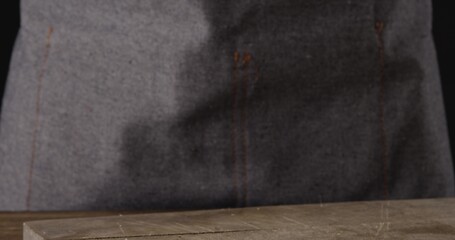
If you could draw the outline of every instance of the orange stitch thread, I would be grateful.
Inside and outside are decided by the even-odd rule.
[[[234,51],[234,62],[232,79],[231,84],[232,103],[231,126],[231,154],[233,170],[233,186],[236,197],[236,205],[238,204],[240,199],[239,192],[238,182],[237,163],[237,122],[236,124],[237,100],[238,66],[240,59],[240,55],[238,51]]]
[[[37,90],[35,104],[36,102],[35,109],[35,115],[34,128],[32,138],[32,146],[30,164],[29,168],[28,181],[28,188],[26,198],[26,209],[29,210],[30,208],[31,195],[32,187],[31,189],[33,174],[33,170],[36,157],[37,141],[37,136],[39,131],[40,123],[41,101],[41,95],[43,78],[46,71],[49,55],[51,43],[51,39],[53,32],[52,25],[48,29],[46,40],[45,51],[41,68],[38,77]]]
[[[237,65],[240,59],[240,55],[238,51],[235,51],[234,54],[234,63],[236,64],[235,67],[237,67]]]
[[[385,126],[385,59],[384,42],[383,35],[384,27],[384,22],[378,20],[375,24],[375,28],[377,40],[377,45],[379,67],[380,73],[379,84],[380,88],[379,93],[379,104],[380,108],[379,110],[380,132],[380,138],[382,150],[383,172],[383,189],[385,201],[389,199],[388,172],[389,156],[388,151],[387,140],[387,136]]]
[[[243,151],[242,155],[243,169],[243,189],[244,193],[243,198],[243,205],[246,206],[248,205],[248,145],[247,126],[248,108],[247,110],[248,93],[249,75],[250,77],[249,69],[252,58],[251,54],[245,53],[243,57],[242,66],[243,71],[242,98],[242,110],[241,114],[242,132],[242,136],[243,144],[242,142]]]
[[[250,53],[245,53],[243,57],[243,59],[242,63],[244,67],[248,67],[248,65],[252,59],[252,57]]]

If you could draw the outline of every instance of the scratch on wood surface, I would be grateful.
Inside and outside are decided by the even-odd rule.
[[[190,232],[194,232],[195,231],[190,228],[192,227],[179,223],[175,223],[176,226],[177,224],[177,229],[179,229]]]
[[[295,219],[289,217],[283,216],[282,218],[290,222],[294,223],[298,225],[302,225],[303,226],[308,227],[308,225],[303,223],[304,222],[301,222]]]
[[[122,233],[122,234],[126,234],[121,224],[119,223],[117,223],[117,224],[119,228]]]
[[[44,55],[41,67],[39,71],[37,83],[36,97],[35,102],[35,116],[32,137],[31,151],[31,155],[29,167],[28,180],[28,187],[26,195],[26,210],[30,210],[31,195],[32,187],[31,187],[33,179],[33,173],[35,161],[37,153],[37,137],[39,130],[40,126],[41,102],[41,98],[42,86],[43,78],[47,70],[48,61],[51,44],[51,39],[53,32],[53,27],[49,26],[47,33],[46,40]]]
[[[390,201],[387,201],[386,216],[386,223],[387,223],[386,227],[386,231],[389,231],[391,221],[390,223],[389,218],[389,213]]]
[[[240,222],[246,226],[248,226],[253,228],[257,230],[260,230],[261,228],[253,224],[243,221],[239,220],[239,222]]]
[[[365,223],[363,223],[360,225],[364,227],[368,230],[367,234],[371,237],[375,236],[374,235],[374,230],[372,230],[370,225]]]
[[[221,230],[204,232],[193,232],[177,233],[173,233],[145,234],[141,234],[124,236],[120,237],[116,236],[94,237],[87,236],[82,239],[86,240],[103,240],[126,238],[126,239],[137,238],[160,238],[164,237],[181,236],[193,236],[202,235],[223,234],[231,233],[248,232],[262,231],[265,229],[243,229],[239,230]],[[79,239],[74,239],[70,238],[66,240],[77,240]]]
[[[384,225],[384,222],[380,222],[379,225],[378,229],[375,235],[377,237],[380,233]]]
[[[206,232],[213,232],[214,230],[203,226],[197,225],[194,226],[198,228],[199,228]]]

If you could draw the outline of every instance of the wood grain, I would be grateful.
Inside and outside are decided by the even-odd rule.
[[[136,240],[155,239],[455,239],[455,199],[429,199],[427,200],[412,200],[336,203],[332,204],[295,205],[252,208],[160,213],[108,217],[41,221],[29,222],[24,225],[24,240],[30,240],[43,239],[47,240],[110,239],[132,239]]]
[[[0,212],[0,240],[22,240],[23,224],[26,221],[32,221],[52,219],[77,218],[87,217],[91,217],[112,216],[120,214],[128,214],[128,212],[101,212],[96,212]]]

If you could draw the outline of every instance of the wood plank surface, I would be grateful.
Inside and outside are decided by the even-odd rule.
[[[94,217],[109,216],[113,216],[121,214],[132,214],[132,212],[109,212],[93,211],[89,212],[0,212],[0,240],[22,240],[23,223],[27,221],[32,221],[54,219],[71,218]],[[135,212],[136,214],[139,212]]]
[[[329,204],[297,205],[234,209],[195,211],[129,215],[110,217],[39,221],[29,222],[24,225],[24,240],[42,240],[115,239],[132,239],[136,240],[157,239],[455,239],[455,199],[429,199],[427,200],[411,200],[339,203]]]

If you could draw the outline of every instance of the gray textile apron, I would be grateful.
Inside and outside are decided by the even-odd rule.
[[[443,108],[439,78],[431,32],[431,2],[427,0],[245,0],[239,1],[217,0],[22,0],[22,25],[15,47],[0,121],[0,210],[170,209],[187,208],[208,208],[381,199],[419,198],[451,196],[454,192],[454,178]]]

